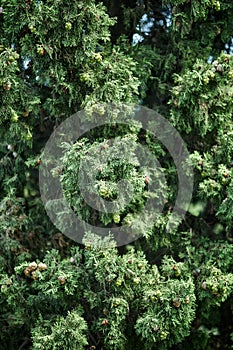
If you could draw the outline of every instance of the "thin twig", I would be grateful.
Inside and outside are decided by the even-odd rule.
[[[22,350],[27,344],[31,342],[31,339],[27,338],[21,345],[18,349],[18,350]]]

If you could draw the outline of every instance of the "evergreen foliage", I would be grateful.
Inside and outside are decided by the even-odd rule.
[[[232,349],[233,271],[233,77],[232,37],[233,29],[233,2],[226,0],[109,1],[81,0],[1,0],[0,5],[0,345],[1,350],[26,349],[38,350],[61,349],[167,350],[172,349]],[[161,143],[148,132],[143,133],[140,125],[124,126],[117,124],[117,112],[112,127],[106,126],[88,133],[74,144],[62,144],[64,153],[62,173],[54,167],[52,175],[60,177],[67,201],[79,217],[99,226],[137,225],[142,237],[133,243],[117,248],[111,238],[106,238],[106,247],[102,248],[93,232],[86,232],[84,245],[77,244],[58,232],[48,217],[41,201],[38,182],[38,171],[46,142],[55,128],[75,112],[85,108],[86,116],[102,116],[104,103],[142,104],[165,116],[179,132],[186,143],[190,156],[186,162],[194,168],[194,190],[191,204],[183,222],[172,232],[166,232],[166,224],[177,193],[177,175],[174,163]],[[129,180],[136,193],[132,202],[125,209],[112,213],[97,213],[84,203],[77,188],[77,169],[89,151],[95,155],[98,144],[106,153],[106,158],[113,157],[107,165],[96,162],[90,172],[100,169],[95,184],[95,190],[104,200],[113,201],[117,196],[117,184],[121,178]],[[128,150],[132,141],[142,142],[161,163],[161,171],[167,179],[167,197],[163,212],[149,231],[144,231],[140,220],[135,221],[138,212],[142,212],[148,197],[160,198],[159,190],[148,191],[148,183],[159,169],[140,169],[136,151],[130,147],[127,161],[117,152]],[[112,137],[116,139],[113,145],[108,142]],[[141,39],[136,43],[135,34]]]

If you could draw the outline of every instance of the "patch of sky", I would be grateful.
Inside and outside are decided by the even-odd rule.
[[[230,53],[228,54],[233,55],[233,37],[231,37],[231,39],[230,44],[226,43],[228,44],[225,44],[225,53]]]
[[[140,32],[133,35],[133,45],[135,45],[144,40],[144,37],[141,35],[139,33],[143,33],[144,35],[148,35],[150,32],[154,24],[154,18],[151,18],[149,19],[147,14],[144,14],[139,22],[139,23],[136,28],[136,30]]]
[[[225,46],[225,48],[224,53],[228,54],[233,55],[233,37],[231,37],[230,43],[226,43]],[[214,58],[214,56],[210,55],[208,58],[207,63],[210,64],[213,62]]]
[[[144,34],[144,36],[146,36],[150,34],[152,28],[153,28],[155,21],[155,19],[153,17],[153,13],[151,13],[151,17],[148,17],[148,14],[144,14],[140,20],[138,25],[137,25],[136,29],[138,32],[133,35],[133,39],[132,42],[133,46],[143,41],[144,39],[143,35],[140,35],[140,33]],[[166,26],[169,27],[172,25],[172,13],[171,8],[168,7],[168,8],[167,12],[162,12],[163,16],[164,15],[166,22]],[[162,19],[158,21],[157,20],[157,24],[161,26],[164,26],[164,22]]]

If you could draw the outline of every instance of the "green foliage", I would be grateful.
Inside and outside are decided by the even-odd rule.
[[[0,4],[0,283],[0,335],[1,349],[82,349],[97,350],[190,349],[207,350],[232,348],[233,230],[233,140],[232,104],[233,84],[232,34],[233,30],[232,14],[233,6],[231,1],[202,0],[127,1],[61,0],[2,0]],[[83,246],[67,240],[51,223],[43,207],[38,187],[38,170],[46,141],[58,124],[81,109],[85,109],[85,123],[93,117],[101,119],[105,112],[105,103],[111,102],[115,106],[111,116],[112,126],[105,125],[88,133],[72,144],[62,143],[64,154],[61,173],[60,165],[52,170],[53,176],[60,177],[66,199],[79,217],[94,225],[105,227],[120,227],[123,223],[141,233],[142,238],[125,247],[117,248],[108,236],[102,245],[91,231],[86,234]],[[195,178],[193,200],[183,221],[174,232],[166,232],[166,225],[175,201],[178,186],[175,165],[164,146],[151,134],[142,130],[140,123],[125,127],[119,121],[119,114],[130,113],[131,103],[143,104],[165,115],[187,143],[190,155],[187,161],[194,168]],[[87,204],[81,194],[91,191],[101,197],[104,209],[118,199],[114,213],[101,212]],[[148,198],[160,199],[165,208],[155,223],[144,209]],[[161,165],[158,170],[145,153],[136,151],[139,144],[148,149]],[[134,193],[132,200],[124,207],[125,192],[130,193],[130,186]],[[88,166],[90,170],[86,179],[78,170],[80,165]],[[140,43],[131,42],[135,33],[141,35]],[[117,103],[127,103],[128,107],[123,112]],[[166,186],[159,179],[161,174],[167,179]],[[143,213],[143,220],[137,219],[137,213]],[[145,159],[145,165],[140,167],[140,158]],[[144,223],[150,223],[150,229],[145,230]],[[159,197],[165,192],[167,196],[165,200]]]
[[[66,151],[63,161],[61,178],[64,194],[69,203],[81,220],[88,221],[93,224],[103,223],[105,226],[109,224],[124,224],[128,226],[134,225],[142,230],[141,235],[147,235],[148,233],[144,227],[140,224],[141,218],[135,219],[133,218],[144,210],[145,221],[146,215],[145,205],[148,198],[156,198],[159,200],[163,193],[163,185],[159,175],[160,170],[148,159],[146,164],[140,165],[144,155],[137,145],[138,138],[133,127],[132,133],[124,135],[120,137],[115,135],[114,139],[107,140],[99,138],[95,142],[91,142],[87,138],[83,138],[73,145],[65,145]],[[100,197],[104,200],[99,203],[99,213],[90,206],[86,204],[85,194],[91,193],[91,201],[94,201],[94,196]],[[146,188],[152,178],[158,178],[158,183],[156,187],[161,191],[153,191]],[[114,212],[108,213],[106,206],[115,201]],[[103,133],[110,134],[109,129],[101,131]],[[119,126],[117,132],[123,132],[122,127]],[[56,168],[53,172],[56,174]],[[79,185],[77,188],[77,181]]]
[[[57,317],[51,325],[51,320],[46,321],[45,319],[41,318],[36,326],[33,330],[32,335],[33,341],[33,345],[32,349],[36,349],[40,350],[45,349],[49,349],[66,348],[85,349],[85,347],[88,343],[85,334],[87,331],[87,325],[85,321],[81,315],[79,310],[74,310],[68,313],[66,317]]]
[[[213,267],[213,261],[208,255],[208,261],[204,258],[205,248],[191,254],[194,263],[189,264],[175,261],[172,257],[165,256],[159,269],[155,265],[151,266],[141,251],[136,252],[132,247],[122,256],[118,255],[116,248],[102,248],[94,247],[89,244],[95,241],[96,237],[89,234],[86,238],[86,242],[84,251],[74,247],[67,258],[61,259],[58,251],[54,250],[48,251],[43,261],[25,262],[15,268],[15,273],[10,277],[5,274],[1,274],[1,299],[5,306],[5,315],[16,305],[17,307],[8,322],[8,327],[18,327],[25,323],[31,327],[28,315],[33,314],[33,318],[36,322],[32,329],[33,348],[38,349],[58,347],[69,347],[73,343],[80,347],[86,344],[87,339],[85,335],[87,330],[85,319],[91,321],[91,339],[98,339],[105,344],[105,349],[123,349],[127,346],[131,347],[131,336],[138,337],[138,343],[143,345],[145,349],[153,349],[155,344],[159,349],[166,349],[173,345],[181,342],[190,332],[190,326],[195,317],[196,301],[202,306],[204,320],[214,307],[218,306],[231,295],[233,279],[232,274],[223,272],[219,269],[228,270],[225,257],[232,257],[229,250],[232,246],[220,247],[225,254],[219,261],[219,267]],[[197,262],[196,254],[204,260],[199,262],[200,271],[191,270]],[[135,323],[134,329],[129,323],[133,318]],[[76,309],[77,305],[82,305],[83,311]],[[228,261],[232,267],[232,258]],[[220,249],[215,246],[216,252]],[[221,263],[225,263],[225,268]]]
[[[130,338],[126,338],[131,332],[145,343],[145,348],[152,349],[154,343],[163,348],[170,344],[180,342],[189,332],[189,327],[195,315],[195,299],[193,279],[187,267],[182,263],[176,263],[174,259],[165,257],[160,272],[156,266],[150,266],[143,253],[131,249],[121,257],[115,248],[101,249],[92,247],[86,244],[84,252],[84,264],[82,260],[82,252],[78,249],[73,247],[71,257],[61,260],[58,251],[52,250],[45,255],[43,262],[25,262],[15,268],[15,274],[10,278],[5,274],[1,276],[1,294],[2,302],[7,301],[4,311],[7,315],[8,310],[17,305],[16,311],[8,322],[8,326],[19,326],[25,323],[31,326],[28,316],[33,311],[33,319],[38,320],[32,329],[33,349],[46,349],[71,346],[72,342],[81,349],[86,343],[85,335],[87,328],[85,318],[89,319],[90,315],[97,315],[92,319],[90,330],[95,338],[98,333],[106,349],[124,349],[130,342]],[[129,320],[135,317],[135,331],[128,327]],[[82,305],[84,312],[80,313],[75,307],[78,303]],[[179,326],[179,333],[174,329]],[[94,238],[91,236],[87,236],[89,240]],[[21,293],[14,293],[18,289]]]
[[[195,302],[194,285],[190,274],[186,266],[182,263],[176,263],[173,258],[164,257],[161,267],[163,277],[156,284],[158,289],[151,288],[151,290],[145,292],[143,302],[145,310],[141,317],[139,317],[136,323],[136,333],[141,335],[146,342],[145,349],[153,349],[154,344],[158,343],[157,347],[160,349],[165,349],[182,341],[183,338],[189,334],[190,330],[190,324],[194,318],[195,314]]]
[[[201,136],[205,136],[209,133],[214,132],[226,130],[231,126],[232,102],[232,92],[233,82],[232,78],[233,64],[233,58],[229,55],[223,54],[210,64],[203,61],[198,60],[191,71],[189,70],[181,76],[175,75],[175,81],[176,85],[173,89],[173,99],[172,120],[177,127],[183,130],[185,127],[186,133],[197,133]],[[186,113],[186,119],[180,118]]]
[[[190,160],[197,174],[197,197],[210,201],[212,208],[216,213],[219,223],[223,224],[229,235],[232,225],[232,212],[231,208],[232,204],[232,154],[233,150],[232,143],[232,112],[233,108],[232,101],[232,91],[233,87],[232,72],[233,63],[232,56],[222,53],[218,59],[209,64],[199,60],[194,66],[192,70],[187,71],[182,77],[177,75],[175,76],[176,86],[172,89],[173,97],[171,101],[172,106],[171,113],[171,119],[178,129],[185,129],[189,137],[190,146],[195,151],[190,155]],[[182,115],[186,115],[185,120]],[[197,135],[200,137],[197,141]]]

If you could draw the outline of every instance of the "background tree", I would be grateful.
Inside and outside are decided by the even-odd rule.
[[[233,273],[232,222],[233,194],[232,165],[233,145],[232,141],[233,125],[232,113],[233,75],[232,42],[233,25],[232,18],[233,4],[229,1],[204,0],[200,1],[175,0],[161,1],[70,1],[2,0],[0,6],[0,214],[0,288],[0,336],[2,349],[174,349],[230,349],[232,345],[232,307]],[[99,249],[97,240],[95,247],[76,244],[61,234],[49,220],[42,205],[38,185],[38,171],[44,146],[54,128],[71,115],[81,109],[91,112],[105,102],[139,103],[151,108],[167,117],[177,129],[187,144],[190,154],[189,164],[194,167],[195,175],[193,199],[185,219],[175,232],[168,234],[165,230],[167,215],[175,200],[176,190],[176,172],[173,163],[162,146],[149,133],[142,135],[140,129],[119,129],[119,134],[126,141],[134,136],[144,142],[158,158],[168,181],[169,197],[162,217],[154,226],[152,232],[143,232],[142,238],[130,245],[117,249],[107,241],[108,249]],[[104,225],[120,225],[133,212],[143,208],[146,185],[140,173],[134,172],[131,181],[139,187],[137,202],[123,215],[98,218]],[[105,127],[101,137],[98,132],[89,134],[87,143],[102,143],[105,136],[110,138],[115,132]],[[75,148],[71,147],[64,160],[72,168],[78,166],[73,160]],[[67,170],[62,174],[68,197],[73,190],[69,181],[71,177]],[[118,181],[119,175],[114,169],[106,169],[106,176],[113,176],[112,181]],[[101,197],[112,196],[102,188]],[[89,239],[97,239],[89,232]],[[139,35],[137,43],[135,34]]]

